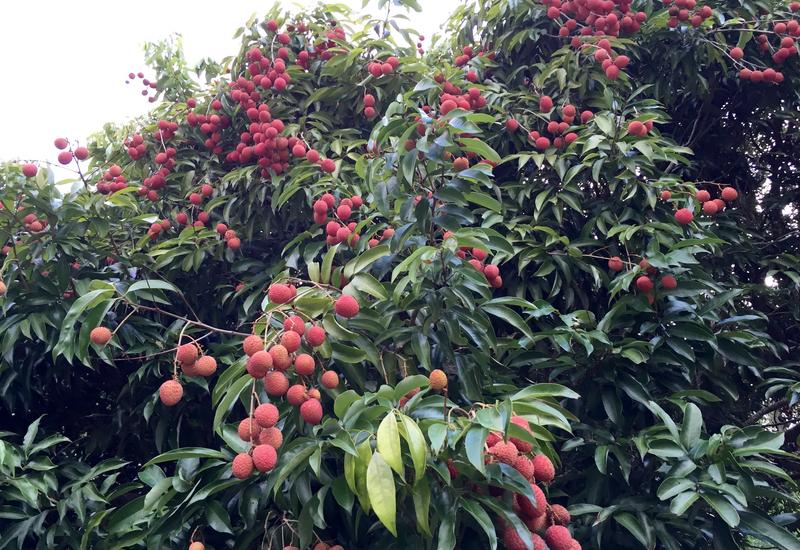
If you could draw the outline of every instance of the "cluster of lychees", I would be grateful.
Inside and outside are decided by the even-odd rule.
[[[389,56],[383,61],[376,60],[369,63],[367,67],[369,74],[376,78],[378,78],[392,74],[399,66],[399,59],[394,56]]]
[[[776,36],[779,42],[772,55],[772,60],[778,68],[791,57],[796,56],[798,52],[794,37],[800,36],[800,22],[794,18],[789,20],[774,22],[772,32],[759,34],[755,37],[756,47],[759,51],[767,53],[771,51],[773,47],[769,41],[769,34]],[[739,72],[740,79],[756,83],[761,82],[779,84],[784,81],[783,73],[771,67],[762,69],[742,67]],[[731,58],[738,62],[744,58],[744,50],[738,46],[730,49],[728,53]]]
[[[486,99],[481,93],[480,89],[471,86],[464,94],[461,88],[454,85],[446,80],[439,98],[439,115],[445,115],[455,109],[472,110],[476,110],[486,106]]]
[[[561,0],[542,0],[543,5],[548,6],[546,13],[547,17],[553,20],[560,20],[564,15],[570,18],[559,27],[559,36],[567,37],[577,30],[580,36],[618,36],[622,33],[632,34],[638,31],[642,23],[648,18],[644,12],[634,12],[630,9],[632,1],[628,0],[569,0],[565,2]],[[572,45],[578,47],[581,43],[579,36],[574,36]]]
[[[577,116],[577,108],[570,104],[566,104],[561,107],[560,112],[561,121],[555,120],[549,120],[544,131],[553,136],[552,140],[538,131],[533,129],[528,132],[528,139],[538,149],[543,151],[551,147],[562,148],[574,142],[578,137],[576,132],[566,132],[574,122]],[[547,95],[541,95],[539,101],[539,111],[548,118],[554,115],[559,116],[554,109],[554,103],[551,97]],[[516,132],[520,126],[516,119],[511,118],[506,120],[506,130],[511,133]],[[592,111],[586,110],[580,114],[581,123],[586,124],[593,116]]]
[[[143,87],[141,94],[143,96],[148,96],[150,89],[157,90],[157,82],[151,81],[145,77],[143,72],[134,73],[133,71],[128,74],[128,78],[124,83],[129,84],[137,78],[141,80]],[[152,96],[148,97],[148,101],[152,103],[156,100],[155,94]]]
[[[698,27],[707,19],[711,17],[713,12],[711,7],[707,5],[698,5],[697,0],[663,0],[663,4],[669,8],[668,13],[670,17],[666,24],[671,28],[675,28],[682,22],[688,21],[693,27]]]
[[[595,46],[587,44],[584,46],[586,50],[590,50],[594,49],[592,56],[595,61],[601,63],[601,66],[607,78],[611,80],[616,80],[623,69],[627,67],[630,62],[630,58],[622,54],[618,54],[614,52],[608,39],[603,38],[599,40]]]
[[[326,193],[313,203],[314,222],[320,225],[325,224],[326,243],[331,246],[341,243],[345,243],[354,248],[360,239],[359,234],[355,232],[357,222],[350,220],[354,212],[363,206],[363,200],[361,196],[355,195],[349,198],[344,198],[339,201],[332,193]],[[329,218],[329,211],[332,215],[332,219]]]
[[[699,190],[694,196],[702,206],[702,212],[707,215],[712,216],[724,210],[726,206],[726,201],[731,202],[737,200],[738,196],[738,192],[733,187],[724,187],[721,191],[721,198],[712,199],[710,193],[705,190]],[[675,220],[682,225],[686,225],[692,222],[694,218],[694,213],[692,209],[685,207],[677,210],[674,215]],[[672,194],[668,191],[662,191],[661,196],[662,200],[669,200]]]

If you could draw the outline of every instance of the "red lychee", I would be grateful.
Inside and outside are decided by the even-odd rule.
[[[675,289],[678,285],[676,278],[672,275],[666,274],[661,279],[661,284],[664,289],[670,290]]]
[[[291,360],[287,348],[281,344],[270,347],[269,354],[271,355],[273,367],[280,371],[285,371],[291,366]]]
[[[531,482],[530,485],[536,499],[534,504],[527,496],[520,494],[516,496],[520,507],[520,511],[522,515],[528,518],[533,518],[541,516],[546,512],[547,506],[546,498],[543,492],[535,483]]]
[[[512,466],[529,481],[533,481],[535,473],[535,468],[532,461],[528,457],[523,455],[520,455],[516,457]]]
[[[282,346],[286,349],[288,353],[292,353],[296,351],[300,348],[301,342],[301,336],[297,332],[291,331],[285,331],[281,336],[280,341]]]
[[[448,380],[445,372],[440,369],[435,369],[429,373],[429,380],[430,388],[435,391],[440,391],[446,388],[448,384]]]
[[[176,353],[176,358],[178,362],[187,364],[191,364],[196,362],[199,356],[199,350],[196,344],[192,343],[188,343],[179,346]]]
[[[535,469],[535,476],[536,480],[546,483],[551,482],[555,476],[555,469],[551,460],[545,455],[539,454],[534,457],[533,461]]]
[[[540,111],[545,112],[549,112],[553,107],[553,99],[549,96],[545,95],[540,97],[539,102],[539,107]]]
[[[619,272],[623,270],[624,266],[624,263],[619,256],[613,256],[608,261],[608,268],[615,272]]]
[[[262,339],[257,335],[250,335],[245,338],[243,342],[243,350],[247,356],[253,356],[256,352],[264,350],[264,343]]]
[[[360,307],[356,299],[352,296],[344,294],[335,301],[334,308],[336,314],[346,318],[350,318],[354,317],[359,313]]]
[[[510,441],[516,446],[520,453],[529,453],[532,449],[532,444],[526,441],[523,441],[516,438],[510,438]],[[530,426],[528,422],[525,418],[518,416],[512,416],[511,422],[529,432],[531,431]]]
[[[247,371],[253,378],[262,378],[267,372],[267,371],[273,367],[273,358],[270,353],[262,349],[252,355],[248,360],[246,366]]]
[[[284,395],[287,391],[289,387],[289,381],[283,372],[277,371],[269,371],[264,377],[264,383],[267,394],[273,397],[279,397]]]
[[[165,406],[174,406],[180,401],[183,395],[183,386],[176,380],[167,380],[160,386],[159,393],[160,399]]]
[[[647,276],[642,275],[636,279],[636,286],[639,291],[644,292],[648,292],[653,289],[653,281]]]
[[[275,466],[277,462],[277,452],[272,446],[265,444],[260,444],[253,449],[252,456],[252,463],[258,471],[263,473],[271,471]]]
[[[690,209],[686,208],[682,208],[676,211],[674,216],[676,221],[682,225],[686,225],[692,222],[693,218],[693,213]]]
[[[232,464],[232,471],[234,476],[239,479],[245,479],[252,474],[254,465],[252,457],[246,453],[239,453],[234,458]]]
[[[288,403],[295,407],[299,406],[303,403],[308,399],[306,387],[301,384],[296,384],[289,387],[286,393],[286,399]]]
[[[214,357],[208,355],[204,355],[198,359],[195,363],[195,372],[200,376],[206,377],[210,376],[214,374],[217,368],[217,363]]]
[[[545,533],[544,538],[550,550],[572,550],[572,537],[569,531],[566,527],[558,525],[554,525],[549,527]]]
[[[293,316],[291,317],[287,317],[284,322],[284,331],[293,331],[302,336],[305,331],[305,326],[304,322],[302,318],[298,316]]]
[[[508,464],[512,466],[518,455],[518,449],[513,443],[500,440],[488,450],[488,453],[495,457],[498,461]]]
[[[37,165],[32,164],[22,164],[22,172],[25,177],[30,178],[35,177],[38,171]]]
[[[257,422],[251,418],[245,418],[237,425],[237,433],[241,440],[247,442],[258,437],[261,431],[261,428]]]
[[[280,448],[282,444],[283,440],[282,432],[276,427],[270,427],[262,430],[259,437],[259,444],[267,444],[271,446],[276,449]]]
[[[112,337],[112,332],[107,327],[100,326],[93,328],[90,334],[90,339],[92,343],[99,346],[103,346],[107,344]]]
[[[699,190],[695,193],[695,197],[699,202],[703,203],[710,200],[711,198],[710,194],[708,191],[704,190]]]
[[[309,345],[313,347],[317,347],[321,346],[325,342],[326,336],[324,329],[316,325],[311,327],[308,331],[305,336],[306,341]]]
[[[570,513],[564,506],[557,504],[552,504],[550,510],[552,514],[553,520],[556,524],[564,526],[568,525],[571,519]]]
[[[279,419],[279,410],[273,403],[263,403],[254,409],[254,417],[259,426],[263,428],[270,428],[276,425]]]
[[[332,389],[337,387],[339,383],[339,379],[338,374],[332,370],[328,370],[321,375],[320,381],[323,386],[328,389]]]
[[[731,187],[724,187],[721,192],[721,198],[725,201],[729,202],[734,201],[738,198],[738,194],[737,190]]]
[[[312,356],[308,354],[300,354],[294,359],[295,371],[296,373],[303,376],[310,376],[314,373],[315,369],[315,362]]]
[[[304,421],[309,424],[314,425],[318,424],[321,420],[323,415],[323,410],[320,401],[313,399],[309,399],[300,406],[300,414]]]
[[[268,290],[268,297],[271,302],[277,304],[284,304],[290,302],[293,298],[293,293],[291,287],[286,284],[276,283],[271,285]]]

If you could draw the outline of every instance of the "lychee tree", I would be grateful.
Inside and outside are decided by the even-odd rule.
[[[3,295],[1,401],[13,432],[0,439],[1,547],[372,548],[736,548],[759,544],[798,549],[793,482],[798,376],[796,371],[798,266],[794,223],[779,217],[797,213],[788,176],[797,108],[797,5],[675,2],[484,0],[459,8],[436,43],[402,27],[396,5],[416,6],[409,0],[388,4],[385,20],[355,19],[339,5],[324,5],[304,15],[272,11],[240,28],[241,50],[221,63],[205,61],[190,72],[175,40],[146,47],[154,76],[130,72],[156,106],[148,117],[123,125],[108,125],[85,144],[56,138],[57,161],[75,170],[76,181],[55,183],[44,161],[2,166]],[[766,108],[779,122],[765,127]]]

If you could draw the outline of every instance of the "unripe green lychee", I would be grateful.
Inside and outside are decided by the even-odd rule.
[[[243,342],[243,349],[246,355],[251,356],[255,354],[256,352],[264,350],[264,342],[259,336],[255,335],[250,335],[245,338]]]
[[[234,458],[232,464],[232,471],[234,476],[239,479],[245,479],[252,474],[254,465],[252,457],[246,453],[239,453]]]
[[[280,340],[280,344],[285,348],[288,353],[292,353],[296,351],[300,348],[301,343],[301,339],[300,335],[296,332],[292,331],[285,331],[281,336]]]
[[[314,347],[318,347],[324,344],[326,338],[326,334],[323,328],[315,325],[310,328],[305,335],[306,341],[310,346]]]
[[[257,423],[263,428],[270,428],[276,425],[279,419],[279,410],[274,404],[268,403],[263,403],[254,409],[254,417]]]
[[[266,444],[271,446],[276,449],[280,448],[282,444],[283,440],[282,432],[276,427],[270,427],[262,430],[258,440],[259,444]]]
[[[160,399],[165,406],[173,406],[179,402],[183,395],[183,386],[176,380],[167,380],[160,386],[159,393]]]
[[[429,380],[430,388],[436,391],[440,391],[447,387],[448,382],[446,374],[442,370],[438,369],[434,369],[429,375]]]
[[[289,352],[285,346],[281,344],[277,344],[270,348],[269,353],[272,359],[272,364],[274,368],[282,372],[287,370],[291,365],[291,359],[289,355]]]
[[[539,454],[534,457],[533,461],[535,469],[535,476],[536,480],[546,483],[553,481],[555,474],[555,470],[552,461],[545,455]]]
[[[300,375],[305,376],[310,376],[314,373],[315,369],[315,362],[312,356],[308,354],[300,354],[296,356],[294,362],[295,368],[295,372]]]
[[[289,387],[289,381],[283,372],[279,371],[269,371],[264,377],[264,383],[267,394],[273,397],[279,397],[284,395],[287,391]]]
[[[90,339],[92,343],[99,346],[103,346],[107,344],[110,340],[112,336],[111,330],[106,327],[102,326],[98,326],[93,329],[90,333]]]
[[[309,399],[300,406],[300,414],[303,420],[307,423],[313,425],[319,424],[323,415],[323,410],[320,401],[313,399]]]
[[[204,355],[198,359],[195,363],[194,368],[195,372],[200,376],[206,377],[210,376],[214,374],[217,368],[217,364],[215,358],[208,355]]]
[[[335,301],[334,308],[336,314],[346,318],[350,318],[354,317],[359,313],[360,307],[356,299],[352,296],[344,294]]]
[[[180,363],[191,364],[196,362],[199,356],[199,350],[196,344],[192,343],[188,343],[179,346],[176,353],[176,358]]]
[[[277,462],[277,452],[272,446],[265,444],[260,444],[253,449],[252,456],[253,464],[258,471],[263,473],[271,471],[275,466]]]
[[[307,391],[305,386],[301,384],[296,384],[289,387],[286,393],[286,400],[292,405],[296,407],[300,406],[308,399],[307,395]]]
[[[330,370],[328,370],[321,375],[320,381],[323,386],[328,389],[332,389],[337,387],[339,383],[339,378],[337,372]]]

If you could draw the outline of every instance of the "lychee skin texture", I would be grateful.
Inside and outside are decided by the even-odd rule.
[[[316,326],[312,326],[308,331],[305,336],[308,344],[313,347],[318,347],[324,344],[326,338],[326,334],[323,328]]]
[[[544,538],[550,550],[571,550],[573,539],[568,529],[563,526],[555,525],[548,528],[545,534]]]
[[[514,461],[513,466],[522,476],[529,481],[534,480],[535,468],[532,461],[527,457],[523,455],[519,455]]]
[[[206,377],[210,376],[214,374],[217,368],[217,363],[214,357],[206,355],[204,355],[197,360],[195,364],[195,372],[200,376]]]
[[[110,329],[101,326],[93,329],[90,333],[90,340],[95,344],[99,346],[103,346],[107,344],[110,340],[112,336]]]
[[[23,164],[22,167],[22,172],[25,177],[30,178],[35,177],[38,171],[37,166],[33,164]]]
[[[256,469],[262,473],[271,471],[275,466],[277,462],[277,452],[272,446],[265,444],[258,445],[253,449],[252,458],[253,463]]]
[[[279,419],[279,410],[274,404],[268,403],[263,403],[254,409],[254,417],[256,421],[261,428],[270,428],[276,425]]]
[[[176,380],[169,380],[160,385],[159,394],[160,399],[165,406],[174,406],[180,401],[183,395],[183,386]]]
[[[571,516],[569,512],[564,506],[557,504],[553,504],[551,507],[551,511],[553,518],[554,522],[558,525],[567,526],[571,520]]]
[[[301,342],[301,336],[297,332],[291,331],[285,331],[281,336],[280,342],[282,346],[286,349],[288,353],[292,353],[296,351],[300,348]]]
[[[729,187],[724,187],[721,192],[721,196],[724,201],[730,202],[736,200],[738,197],[738,193],[735,188]]]
[[[523,495],[518,495],[518,500],[521,512],[526,517],[532,519],[545,514],[547,507],[546,497],[541,489],[532,482],[530,485],[536,499],[535,505],[530,499]]]
[[[693,218],[693,213],[690,209],[686,208],[682,208],[675,212],[674,218],[677,222],[683,225],[687,225],[692,222]]]
[[[276,283],[271,285],[268,290],[268,297],[271,302],[277,304],[284,304],[290,302],[293,298],[293,293],[291,287],[285,284]]]
[[[189,546],[188,550],[205,550],[205,546],[200,542],[192,542]]]
[[[296,407],[302,405],[308,398],[307,394],[306,387],[301,384],[296,384],[291,386],[290,386],[286,393],[286,399],[289,404]]]
[[[259,336],[255,335],[250,335],[245,338],[243,342],[243,350],[247,356],[253,356],[256,352],[264,350],[264,342]]]
[[[429,383],[431,388],[435,391],[440,391],[447,387],[448,382],[446,374],[442,370],[438,369],[434,369],[429,376]]]
[[[300,414],[303,420],[307,423],[313,425],[319,424],[323,415],[323,411],[321,403],[315,399],[309,399],[302,404],[300,408]]]
[[[334,308],[336,314],[346,318],[350,318],[354,317],[359,313],[360,307],[356,299],[349,295],[344,294],[335,301]]]
[[[237,432],[240,438],[241,439],[246,442],[251,441],[251,439],[256,439],[260,435],[261,429],[260,425],[256,421],[251,418],[245,418],[237,425]]]
[[[264,378],[264,383],[267,394],[273,397],[279,397],[285,395],[289,387],[289,382],[286,376],[281,371],[270,371]]]
[[[642,292],[648,292],[653,289],[653,282],[649,277],[645,276],[641,276],[636,279],[636,285],[638,289]]]
[[[484,274],[489,280],[497,278],[500,274],[499,269],[496,265],[491,264],[485,266],[484,270]]]
[[[284,331],[292,331],[302,336],[305,331],[305,325],[303,319],[297,316],[293,316],[291,317],[287,317],[284,322]]]
[[[539,454],[534,457],[533,461],[535,469],[535,478],[539,481],[546,483],[553,481],[555,474],[555,469],[553,463],[546,455]]]
[[[245,479],[252,474],[254,465],[251,456],[246,453],[239,453],[234,459],[232,463],[232,470],[234,477],[241,479]]]
[[[188,364],[195,363],[199,356],[199,351],[197,347],[193,342],[188,344],[184,344],[178,347],[176,355],[178,362]]]
[[[276,427],[273,427],[262,430],[258,440],[260,444],[266,444],[271,446],[276,449],[280,448],[282,444],[283,440],[282,432]]]
[[[538,534],[534,533],[532,535],[533,546],[533,550],[547,550],[545,542]]]
[[[329,370],[322,374],[320,381],[323,386],[328,389],[336,388],[339,384],[339,378],[337,373],[331,370]]]
[[[513,465],[518,455],[518,449],[512,442],[499,441],[487,451],[498,460],[506,464]]]
[[[271,347],[269,351],[274,368],[280,371],[285,371],[291,366],[291,359],[289,355],[289,352],[285,346],[281,344],[276,345]]]
[[[513,526],[507,525],[503,532],[502,540],[507,550],[527,550],[527,547]]]
[[[679,285],[675,277],[671,275],[664,275],[661,279],[661,284],[664,289],[670,290],[674,289]]]
[[[255,378],[262,378],[273,365],[273,358],[270,353],[262,349],[255,353],[248,359],[246,367],[249,374]]]
[[[314,373],[315,369],[315,362],[312,356],[307,354],[300,354],[294,359],[295,371],[296,373],[303,376],[310,376]]]

